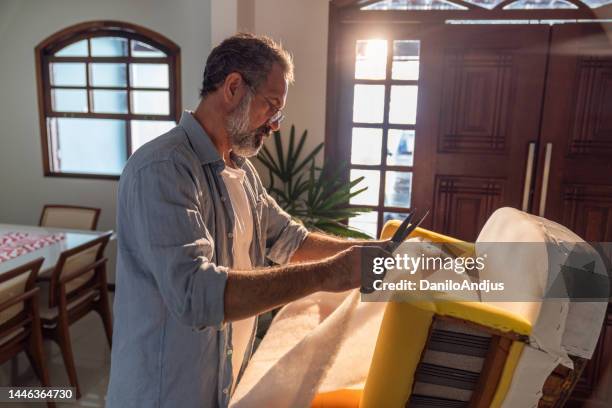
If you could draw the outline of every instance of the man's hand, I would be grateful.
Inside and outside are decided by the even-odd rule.
[[[328,268],[329,272],[323,282],[323,286],[322,291],[339,292],[359,287],[366,288],[370,288],[371,282],[362,282],[362,273],[366,271],[365,276],[373,276],[372,267],[373,269],[374,258],[391,256],[389,252],[377,245],[375,246],[353,246],[340,252],[327,260]]]

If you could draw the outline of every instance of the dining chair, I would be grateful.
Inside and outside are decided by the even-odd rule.
[[[11,270],[0,274],[0,326],[0,364],[5,363],[24,350],[37,376],[44,387],[50,386],[48,373],[43,351],[41,327],[39,312],[39,289],[34,282],[43,262],[43,257],[35,260]],[[48,406],[53,407],[53,403],[49,401]]]
[[[106,266],[107,259],[104,255],[104,251],[113,232],[109,232],[96,239],[61,253],[55,268],[51,274],[49,280],[39,282],[43,294],[40,312],[43,330],[43,337],[54,341],[60,346],[70,385],[76,388],[76,398],[80,398],[81,394],[78,382],[69,330],[69,326],[73,324],[92,311],[97,312],[101,317],[109,346],[112,346],[112,321],[107,287]]]
[[[75,229],[90,230],[95,230],[97,226],[99,217],[101,210],[97,208],[67,205],[45,204],[40,218],[39,225],[43,227],[49,227]]]

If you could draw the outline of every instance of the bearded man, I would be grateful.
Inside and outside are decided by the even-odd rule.
[[[270,38],[240,34],[225,40],[211,52],[206,62],[199,106],[192,112],[184,112],[177,127],[138,149],[128,162],[120,179],[117,210],[117,232],[118,252],[111,373],[106,407],[154,407],[158,408],[225,407],[250,356],[258,314],[318,291],[342,291],[358,287],[360,283],[360,268],[362,260],[384,255],[382,241],[347,241],[308,231],[289,217],[267,193],[248,157],[256,155],[269,133],[278,129],[289,86],[293,79],[293,67],[290,55]],[[264,267],[270,261],[278,266]]]

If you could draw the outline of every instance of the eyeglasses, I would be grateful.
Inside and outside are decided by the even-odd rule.
[[[281,109],[276,106],[269,98],[258,92],[255,89],[247,79],[241,74],[244,82],[254,95],[259,95],[265,100],[268,105],[268,109],[272,111],[273,113],[266,123],[268,125],[275,123],[280,124],[285,118],[284,114]]]
[[[267,97],[262,94],[258,94],[266,101],[268,105],[270,110],[274,112],[273,114],[268,121],[267,124],[271,124],[276,123],[280,124],[284,119],[285,117],[281,109],[275,106]]]

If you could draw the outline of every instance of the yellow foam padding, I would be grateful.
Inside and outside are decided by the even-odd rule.
[[[411,393],[415,373],[427,340],[434,313],[410,303],[400,303],[392,302],[387,305],[384,315],[376,344],[373,358],[359,406],[363,408],[398,407],[404,407]]]
[[[409,398],[413,382],[413,377],[427,340],[433,316],[437,315],[450,316],[504,331],[510,331],[520,334],[528,334],[531,330],[531,325],[525,320],[519,320],[513,315],[489,305],[476,302],[426,301],[416,302],[389,302],[385,312],[359,408],[382,407],[404,407]],[[499,407],[507,394],[514,371],[524,346],[523,342],[515,341],[512,345],[503,370],[491,407]]]
[[[515,341],[511,346],[499,382],[493,399],[490,405],[490,408],[499,408],[502,404],[510,387],[515,370],[525,345],[523,342]]]
[[[449,316],[471,322],[503,332],[510,332],[522,335],[529,335],[532,330],[532,325],[528,320],[518,315],[499,308],[491,304],[475,302],[445,301],[435,301],[436,314],[444,316]]]
[[[527,335],[531,333],[532,327],[531,323],[526,319],[521,316],[514,314],[490,304],[475,302],[462,302],[442,298],[435,303],[429,302],[410,302],[415,306],[427,309],[439,315],[450,316],[472,322],[504,332],[513,332],[518,334]],[[474,253],[474,245],[464,241],[418,227],[410,236],[410,238],[419,237],[435,242],[447,243],[457,248],[459,253]],[[385,224],[381,233],[381,239],[388,239],[393,235],[401,223],[399,220],[390,220]]]
[[[329,392],[326,392],[317,394],[311,404],[311,408],[358,408],[361,397],[363,391],[360,389],[342,389]]]
[[[529,335],[533,327],[528,320],[487,303],[454,301],[442,298],[438,301],[389,302],[386,308],[364,390],[340,390],[318,394],[313,401],[312,407],[323,408],[338,408],[403,407],[412,391],[413,376],[422,354],[434,315],[448,316],[467,321],[504,332],[511,332],[522,335]],[[499,407],[507,394],[514,371],[524,346],[522,342],[513,342],[491,407]],[[474,253],[474,245],[445,235],[436,233],[419,227],[409,236],[423,238],[431,241],[448,243],[458,249],[457,253]],[[401,221],[394,220],[386,222],[381,234],[381,239],[389,239],[400,225]]]
[[[418,227],[410,234],[409,238],[422,238],[431,241],[431,242],[446,243],[452,247],[456,247],[458,251],[455,252],[465,254],[474,254],[474,244],[467,242],[445,235],[441,234],[419,227]],[[398,220],[391,220],[386,222],[381,232],[381,239],[390,239],[402,222]]]

